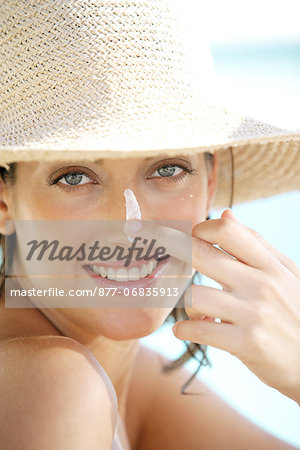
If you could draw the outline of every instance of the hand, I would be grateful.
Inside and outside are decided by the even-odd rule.
[[[177,322],[173,327],[174,335],[180,339],[216,347],[226,351],[237,357],[265,383],[300,403],[300,271],[296,264],[263,239],[257,232],[245,226],[236,219],[231,210],[227,209],[222,214],[221,219],[207,220],[195,225],[190,236],[180,231],[161,226],[154,227],[146,223],[142,229],[132,234],[147,238],[156,239],[156,246],[163,245],[169,255],[190,262],[190,239],[192,239],[192,267],[222,285],[222,290],[205,286],[192,285],[186,289],[184,296],[186,306],[186,310],[190,320]],[[213,318],[219,318],[222,322],[215,322]],[[219,249],[213,246],[218,243]]]
[[[226,209],[220,219],[204,221],[193,227],[192,236],[197,238],[193,243],[193,267],[203,274],[217,281],[224,289],[221,290],[205,286],[192,285],[185,292],[185,302],[192,294],[192,307],[185,307],[190,320],[178,322],[173,326],[173,332],[177,338],[197,343],[205,344],[225,350],[238,358],[265,383],[300,403],[300,271],[296,264],[263,239],[258,233],[239,222],[234,216],[231,210]],[[201,320],[202,315],[209,316],[208,320]],[[214,318],[220,318],[222,323],[214,322]],[[218,244],[220,250],[212,245]]]

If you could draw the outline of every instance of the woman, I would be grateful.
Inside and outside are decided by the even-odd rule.
[[[5,65],[0,74],[1,86],[8,86],[1,94],[1,184],[0,233],[6,237],[5,246],[15,235],[17,246],[6,266],[22,263],[20,243],[24,237],[15,221],[41,221],[41,227],[51,221],[108,221],[112,224],[129,217],[123,193],[129,188],[140,205],[145,227],[135,231],[125,230],[128,236],[156,237],[156,244],[163,244],[171,258],[164,267],[173,269],[180,283],[177,296],[164,307],[156,305],[154,293],[149,297],[147,307],[83,307],[39,307],[39,300],[31,296],[32,305],[21,308],[4,307],[10,297],[2,285],[0,314],[1,338],[0,448],[24,449],[197,448],[257,448],[282,449],[291,447],[254,426],[229,407],[199,380],[193,382],[200,396],[181,396],[180,389],[189,373],[183,368],[162,374],[158,354],[140,345],[139,338],[151,334],[176,310],[177,301],[183,298],[189,320],[180,322],[172,329],[177,338],[199,344],[216,346],[235,355],[266,383],[300,403],[299,313],[298,296],[300,281],[299,268],[256,233],[237,221],[230,209],[226,209],[218,220],[205,220],[212,209],[299,188],[299,136],[228,112],[208,103],[207,93],[211,88],[212,67],[207,47],[198,40],[198,27],[192,27],[193,10],[188,16],[174,1],[95,3],[82,1],[53,3],[43,0],[37,9],[35,2],[6,2],[0,11],[3,20]],[[180,269],[188,265],[189,255],[194,269],[214,279],[222,285],[222,291],[182,281]],[[191,221],[191,233],[175,230],[158,222],[176,220]],[[155,279],[158,287],[164,280],[155,277],[155,267],[144,278]],[[26,278],[17,278],[22,287],[28,287]],[[192,240],[192,256],[185,248]],[[98,272],[89,283],[102,278]]]

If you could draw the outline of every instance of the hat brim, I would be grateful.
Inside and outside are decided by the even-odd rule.
[[[185,154],[209,152],[217,152],[219,161],[218,180],[212,207],[217,209],[240,203],[300,189],[300,133],[281,129],[229,111],[225,109],[210,105],[210,109],[206,108],[209,113],[200,120],[177,117],[177,120],[161,122],[151,120],[151,130],[146,122],[141,123],[138,130],[119,128],[119,133],[112,127],[109,133],[96,124],[61,132],[52,134],[32,132],[35,138],[9,145],[0,146],[0,165],[16,162],[37,161],[41,162],[80,160],[113,159],[133,157],[137,158],[154,157],[159,155],[172,156],[176,154]]]

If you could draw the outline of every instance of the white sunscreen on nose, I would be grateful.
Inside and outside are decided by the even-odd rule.
[[[125,201],[126,209],[126,220],[134,219],[138,219],[141,220],[142,218],[140,207],[138,202],[132,190],[128,188],[124,190]],[[127,235],[129,241],[133,243],[133,238]]]
[[[124,192],[125,199],[126,205],[126,220],[133,219],[137,219],[141,220],[142,219],[140,207],[138,202],[132,190],[130,189],[125,189]]]

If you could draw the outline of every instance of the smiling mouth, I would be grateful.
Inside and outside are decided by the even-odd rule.
[[[157,266],[163,262],[155,259],[147,263],[145,263],[140,267],[131,267],[130,269],[122,267],[123,268],[115,268],[106,266],[96,265],[87,265],[86,267],[97,276],[102,278],[106,278],[110,280],[123,282],[132,281],[136,281],[145,278],[150,277],[155,270]],[[169,255],[168,258],[164,258],[164,260],[169,258]]]
[[[99,275],[103,278],[105,278],[116,281],[136,281],[142,278],[145,278],[152,273],[154,269],[157,265],[157,261],[152,261],[147,264],[143,264],[142,268],[134,267],[129,269],[122,268],[116,269],[109,267],[99,266],[93,265],[89,265],[90,270],[96,274],[94,275]]]

